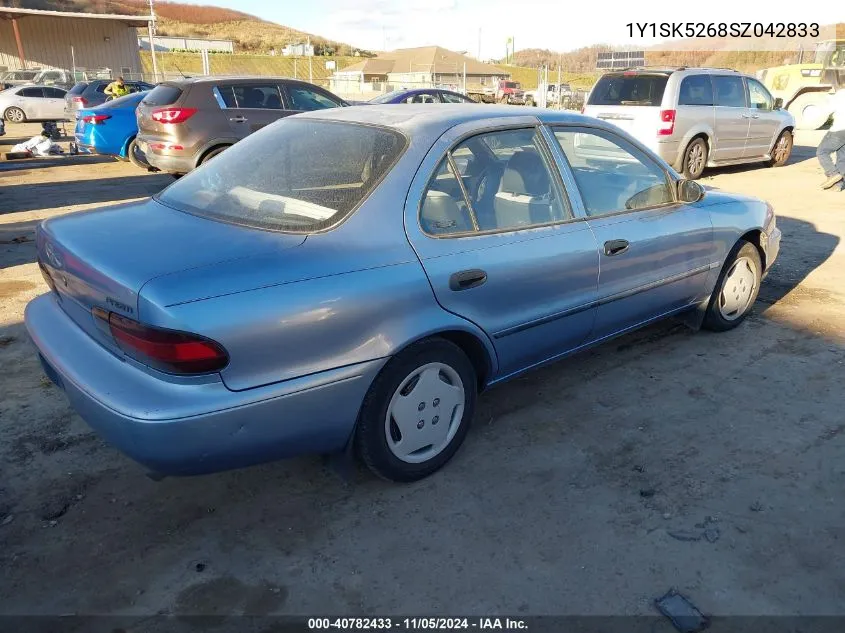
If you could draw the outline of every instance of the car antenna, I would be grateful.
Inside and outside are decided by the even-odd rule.
[[[175,63],[174,62],[174,66],[183,78],[188,78]]]

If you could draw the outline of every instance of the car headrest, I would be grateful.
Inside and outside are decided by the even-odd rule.
[[[540,155],[534,151],[522,151],[515,152],[508,162],[503,174],[500,187],[500,191],[517,195],[541,196],[549,193],[550,185],[546,168]]]
[[[274,109],[281,109],[282,107],[281,99],[279,95],[275,93],[270,93],[266,99],[265,108]]]

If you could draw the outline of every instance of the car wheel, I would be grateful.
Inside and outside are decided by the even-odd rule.
[[[27,118],[23,110],[19,108],[15,107],[10,107],[6,109],[4,115],[6,120],[12,122],[17,123],[21,123],[26,122]]]
[[[702,326],[712,331],[726,331],[737,327],[745,318],[750,311],[758,295],[762,276],[762,265],[760,256],[756,246],[742,239],[736,245],[727,259],[718,279],[714,292],[710,299]]]
[[[816,130],[822,127],[827,121],[830,116],[832,108],[830,104],[830,98],[828,94],[819,92],[802,94],[791,103],[788,108],[788,112],[793,115],[796,123],[796,128],[800,130]]]
[[[682,172],[685,178],[695,180],[701,177],[708,160],[708,146],[704,139],[700,137],[692,140],[685,150],[683,159]]]
[[[774,146],[771,154],[771,158],[768,162],[769,167],[779,167],[784,165],[790,157],[793,146],[793,136],[792,132],[788,130],[784,130],[778,138]]]
[[[508,97],[507,95],[503,95],[500,99],[500,103],[503,104],[507,104],[508,102]]]
[[[142,169],[147,170],[150,166],[146,160],[145,156],[137,146],[136,140],[132,139],[127,148],[127,156],[130,162],[135,166]]]
[[[223,147],[218,147],[211,150],[203,156],[199,163],[200,165],[204,164],[227,149],[230,146],[221,146]]]
[[[431,475],[450,460],[465,439],[474,411],[477,395],[477,379],[473,365],[459,347],[444,339],[432,338],[413,344],[389,361],[372,384],[363,402],[355,434],[355,449],[365,465],[378,476],[392,481],[403,482],[415,481]]]
[[[526,106],[533,107],[537,106],[533,98],[533,97],[528,96],[526,99],[526,103],[525,101]]]

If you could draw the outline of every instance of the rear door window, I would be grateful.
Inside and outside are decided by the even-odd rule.
[[[668,75],[653,75],[636,73],[629,75],[605,75],[600,78],[593,89],[588,100],[588,105],[608,106],[612,105],[639,106],[660,106],[668,79]]]
[[[238,108],[245,109],[268,109],[279,110],[283,109],[281,94],[277,85],[273,84],[240,84],[231,86],[235,101]]]
[[[63,99],[67,93],[65,91],[57,88],[50,87],[43,88],[46,98],[50,98]]]
[[[709,75],[692,75],[684,78],[681,83],[679,90],[679,100],[678,105],[686,105],[709,106],[714,105],[713,92],[713,87]]]
[[[743,108],[747,107],[746,100],[744,83],[741,76],[721,76],[717,75],[712,77],[715,96],[715,105],[726,107],[736,107]]]
[[[157,86],[145,96],[142,102],[144,105],[159,106],[169,105],[176,102],[182,94],[182,90],[175,86],[167,84],[162,84]]]
[[[20,90],[18,94],[22,97],[35,98],[43,98],[44,96],[43,89],[39,87],[32,87],[26,88]]]

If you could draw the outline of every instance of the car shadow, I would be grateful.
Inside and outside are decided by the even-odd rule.
[[[769,167],[763,162],[755,162],[736,165],[709,168],[705,169],[702,178],[706,180],[716,175],[725,174],[743,173],[760,169],[768,169]],[[804,162],[816,158],[816,147],[805,145],[794,145],[791,155],[784,166],[787,166]]]
[[[97,203],[118,203],[124,200],[147,197],[156,194],[174,180],[167,174],[148,174],[143,175],[79,180],[74,182],[54,183],[19,184],[5,185],[0,200],[0,215],[15,212],[30,211],[53,207],[60,196],[62,206],[83,205]]]
[[[53,155],[46,157],[37,157],[0,162],[0,177],[3,173],[70,165],[112,163],[116,159],[111,156],[89,155],[81,154],[73,155],[65,154],[63,155]]]

